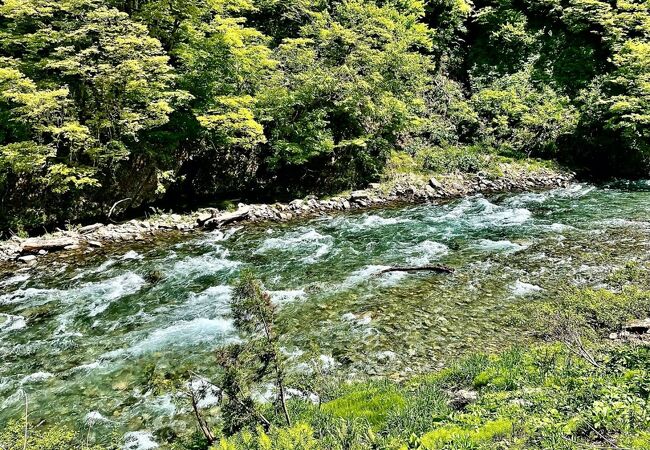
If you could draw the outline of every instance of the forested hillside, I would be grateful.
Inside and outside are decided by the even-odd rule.
[[[436,0],[429,2],[411,0],[3,0],[0,11],[0,228],[15,230],[104,216],[117,200],[130,199],[123,206],[136,209],[158,200],[170,205],[231,195],[275,198],[344,189],[376,180],[393,152],[405,152],[425,162],[438,151],[555,157],[600,175],[648,175],[650,152],[650,5],[647,1],[553,0]]]

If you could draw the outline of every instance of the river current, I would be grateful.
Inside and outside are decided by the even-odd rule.
[[[0,277],[0,425],[20,415],[27,395],[33,420],[83,422],[126,434],[136,448],[153,448],[159,430],[183,426],[177,418],[183,413],[182,402],[172,394],[152,388],[152,380],[192,370],[208,377],[216,371],[212,350],[236,337],[227,311],[232,285],[243,268],[254,268],[279,307],[284,349],[296,368],[311,358],[350,374],[402,376],[446,364],[449,359],[475,350],[494,351],[528,338],[525,328],[507,321],[508,313],[523,303],[551,297],[570,286],[600,286],[612,271],[631,261],[650,260],[650,181],[596,187],[584,183],[550,191],[469,197],[437,205],[414,205],[327,216],[300,222],[239,227],[137,245],[92,256],[76,264],[62,261],[47,268]],[[454,275],[378,273],[389,265],[423,265],[440,263],[456,268]],[[158,283],[147,282],[147,274],[155,270],[164,276]]]

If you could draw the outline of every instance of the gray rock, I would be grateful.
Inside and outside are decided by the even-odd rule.
[[[95,248],[99,248],[103,247],[103,244],[101,242],[94,240],[89,240],[88,243],[88,245]]]
[[[27,256],[22,256],[18,258],[18,261],[29,264],[35,262],[37,258],[35,255],[25,255]]]
[[[429,186],[430,186],[435,189],[440,190],[441,190],[445,187],[435,178],[433,176],[429,181]]]
[[[648,333],[650,330],[650,317],[645,319],[632,321],[624,326],[623,329],[629,333],[642,334]]]
[[[95,231],[105,226],[101,223],[96,223],[94,224],[85,226],[79,229],[79,233],[82,234],[87,234]]]
[[[450,399],[448,403],[455,409],[462,409],[469,404],[475,402],[478,398],[478,392],[462,389],[457,391],[450,393]]]
[[[370,198],[369,192],[361,190],[359,191],[353,191],[350,195],[349,199],[352,201],[366,200]]]

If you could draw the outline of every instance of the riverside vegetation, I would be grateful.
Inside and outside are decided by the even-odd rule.
[[[390,158],[418,160],[427,170],[454,169],[473,171],[490,155],[555,157],[603,175],[648,175],[650,17],[647,1],[610,2],[595,0],[510,1],[328,0],[6,0],[0,7],[0,229],[6,234],[42,230],[42,226],[93,220],[126,211],[136,214],[152,203],[175,208],[227,198],[287,199],[363,186],[379,177]]]
[[[282,373],[281,353],[271,331],[274,316],[267,296],[250,274],[243,276],[233,300],[233,313],[247,331],[267,329],[266,338],[220,351],[217,358],[226,370],[219,385],[224,388],[220,407],[198,410],[195,397],[191,397],[201,432],[176,438],[169,448],[226,450],[393,449],[465,450],[470,449],[650,449],[650,346],[650,323],[646,320],[620,333],[629,321],[650,316],[650,265],[631,264],[609,276],[613,289],[571,289],[563,297],[514,312],[510,320],[525,320],[544,342],[525,347],[515,347],[496,355],[477,354],[463,359],[442,370],[399,382],[382,379],[346,383],[312,373],[310,380],[293,380]],[[29,430],[25,422],[17,420],[0,433],[0,447],[10,450],[29,448],[46,450],[114,448],[85,445],[83,436],[57,426],[45,432]],[[276,401],[260,403],[251,399],[251,384],[259,381],[270,372],[280,395]],[[316,404],[304,394],[319,393]],[[286,388],[298,385],[303,391]],[[294,393],[287,401],[284,393]],[[159,380],[168,384],[174,380]]]

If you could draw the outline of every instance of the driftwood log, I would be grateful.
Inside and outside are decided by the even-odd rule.
[[[78,240],[73,238],[63,237],[61,238],[41,238],[29,239],[23,242],[21,248],[21,253],[37,253],[41,250],[50,251],[54,251],[63,249],[68,246],[78,244]]]
[[[250,206],[244,206],[238,210],[233,212],[217,215],[209,219],[204,222],[204,227],[208,229],[213,229],[221,227],[225,225],[246,219],[249,215],[250,211]]]
[[[378,273],[380,274],[392,272],[409,272],[428,271],[438,273],[443,273],[448,274],[452,273],[456,270],[448,266],[438,265],[427,265],[425,266],[403,267],[400,266],[390,267],[382,270]]]

